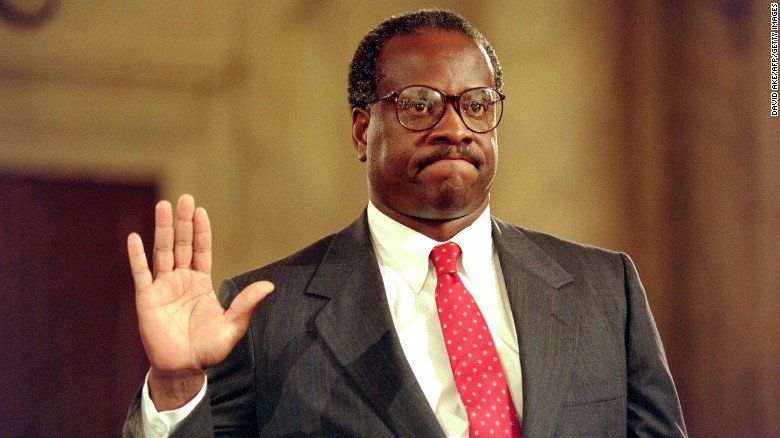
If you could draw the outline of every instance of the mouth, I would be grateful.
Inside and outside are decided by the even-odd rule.
[[[420,160],[417,167],[418,172],[431,165],[443,161],[464,161],[479,169],[480,162],[471,149],[466,146],[459,145],[456,147],[448,147],[439,149]]]

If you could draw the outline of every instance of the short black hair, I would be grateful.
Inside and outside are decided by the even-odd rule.
[[[377,98],[376,93],[378,79],[377,60],[385,44],[393,37],[399,35],[409,34],[424,28],[432,28],[450,31],[458,31],[474,39],[487,53],[493,68],[496,90],[502,91],[502,76],[501,67],[494,50],[488,40],[473,26],[465,19],[459,15],[450,11],[433,8],[419,10],[391,17],[381,23],[365,35],[358,46],[350,64],[348,79],[348,95],[351,108],[365,108]]]

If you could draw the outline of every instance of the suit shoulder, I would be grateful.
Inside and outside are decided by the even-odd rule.
[[[617,251],[582,243],[571,240],[547,233],[518,226],[497,218],[492,218],[499,229],[504,228],[510,228],[520,233],[541,247],[555,247],[568,248],[573,251],[597,252],[612,255],[620,254]]]
[[[498,230],[511,230],[526,238],[549,256],[564,266],[573,264],[580,265],[585,264],[596,265],[607,264],[621,266],[628,257],[627,255],[616,251],[574,241],[550,234],[525,228],[494,218]]]

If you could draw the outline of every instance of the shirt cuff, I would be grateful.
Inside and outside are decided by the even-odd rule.
[[[142,390],[141,401],[142,420],[144,433],[144,436],[148,437],[167,438],[175,429],[195,408],[205,396],[208,378],[204,377],[204,383],[200,391],[193,399],[183,406],[174,410],[168,411],[158,412],[149,395],[148,378],[150,373],[147,373]]]

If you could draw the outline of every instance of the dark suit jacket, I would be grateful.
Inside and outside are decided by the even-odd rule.
[[[271,280],[277,287],[255,310],[247,334],[224,363],[209,370],[208,396],[178,428],[174,436],[191,437],[218,435],[231,436],[444,437],[441,429],[403,353],[389,310],[378,265],[373,252],[365,213],[350,226],[281,261],[224,282],[219,295],[225,305],[245,286],[257,280]],[[646,298],[633,264],[627,256],[568,242],[551,236],[518,228],[493,218],[493,232],[519,341],[523,391],[522,425],[524,438],[559,437],[685,436],[685,429],[676,393]],[[142,435],[137,396],[124,429],[127,435]]]

